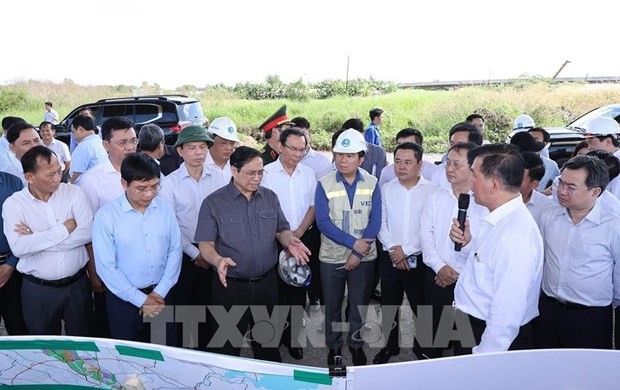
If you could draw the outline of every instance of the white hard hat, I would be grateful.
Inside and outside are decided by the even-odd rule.
[[[238,142],[239,140],[237,136],[237,127],[231,119],[227,117],[220,117],[213,120],[208,128],[208,132],[212,134],[228,140]]]
[[[367,149],[366,141],[361,133],[354,129],[347,129],[340,134],[333,149],[333,153],[357,153],[361,151],[366,151]]]
[[[534,121],[531,116],[525,114],[521,114],[515,119],[514,123],[513,130],[524,131],[535,127],[535,125]]]
[[[620,127],[618,123],[613,119],[609,117],[599,117],[592,120],[587,126],[585,136],[598,136],[617,135],[620,131]]]
[[[282,250],[279,255],[278,272],[282,280],[287,284],[296,287],[304,287],[310,284],[312,277],[312,273],[309,266],[306,264],[302,265],[298,265],[296,259],[287,255],[286,251]]]

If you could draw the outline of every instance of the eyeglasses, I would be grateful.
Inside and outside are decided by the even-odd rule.
[[[583,187],[578,187],[573,184],[569,184],[565,183],[560,179],[559,178],[558,185],[558,191],[565,190],[571,194],[572,195],[573,195],[579,191]],[[586,187],[586,189],[590,189],[588,188]]]
[[[303,155],[307,153],[307,149],[305,148],[298,148],[290,146],[285,143],[281,144],[286,147],[286,148],[290,150],[294,153],[300,153]]]
[[[108,142],[116,145],[122,148],[126,147],[128,145],[132,146],[136,146],[138,143],[139,142],[137,138],[135,138],[128,140],[126,139],[120,142],[116,142],[108,141]]]
[[[135,187],[134,190],[139,194],[144,194],[148,193],[157,194],[161,189],[161,183],[150,187],[142,186]]]
[[[253,178],[258,175],[260,177],[261,177],[265,174],[265,170],[264,169],[252,171],[244,171],[240,169],[237,169],[237,171],[242,173],[248,177],[251,178]]]

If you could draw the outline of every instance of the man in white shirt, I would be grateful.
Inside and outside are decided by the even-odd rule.
[[[302,132],[293,128],[288,128],[280,133],[279,144],[279,156],[277,160],[265,167],[265,173],[261,185],[275,192],[278,197],[282,210],[289,223],[294,236],[300,239],[305,245],[308,241],[309,233],[315,221],[314,198],[317,182],[313,170],[300,162],[307,149],[307,140]],[[298,337],[303,324],[298,315],[293,319],[298,322],[293,325],[290,312],[287,320],[291,325],[285,329],[282,336],[282,343],[287,346],[291,356],[298,360],[303,358],[303,351],[300,347]],[[304,308],[306,300],[306,288],[290,286],[279,279],[280,304],[290,307],[296,306]],[[310,260],[318,262],[318,253],[312,253]]]
[[[181,231],[181,244],[183,251],[183,256],[180,274],[177,284],[171,289],[171,295],[176,305],[194,305],[206,311],[206,306],[211,304],[211,291],[213,283],[213,269],[201,256],[197,244],[194,239],[201,205],[206,197],[226,184],[220,173],[212,167],[208,166],[205,160],[208,154],[208,147],[213,141],[201,126],[188,126],[181,131],[174,146],[184,162],[178,169],[163,179],[160,196],[172,205]],[[211,320],[207,318],[205,322],[198,325],[198,339],[194,341],[194,347],[205,351],[212,335],[210,324]],[[188,346],[189,335],[178,332],[179,338],[179,345]]]
[[[63,174],[62,182],[68,182],[69,179],[68,174],[70,167],[71,158],[68,146],[64,143],[55,139],[55,130],[54,126],[51,122],[43,121],[39,127],[39,132],[44,145],[50,149],[55,153],[59,160]]]
[[[45,102],[44,107],[45,108],[44,121],[46,121],[50,122],[54,125],[58,124],[59,119],[59,115],[58,112],[53,109],[53,103],[48,101],[49,102]]]
[[[79,115],[73,119],[71,130],[78,144],[72,153],[72,163],[70,168],[71,182],[77,184],[79,176],[92,168],[107,160],[107,154],[102,144],[102,140],[96,133],[97,129],[92,118],[84,115]],[[127,129],[133,127],[133,123],[123,118],[118,118],[114,117],[107,120],[108,126],[120,129]],[[123,127],[115,126],[119,125]]]
[[[102,145],[107,157],[101,162],[81,175],[76,184],[82,188],[92,207],[93,214],[96,214],[101,207],[125,193],[121,180],[120,168],[125,157],[136,151],[137,141],[136,134],[131,123],[121,118],[111,118],[102,124],[102,135],[104,140]],[[95,259],[91,245],[86,245],[91,259],[89,263],[89,275],[94,294],[95,337],[109,337],[109,329],[108,325],[105,293],[106,289],[95,269]],[[98,140],[99,136],[95,135],[94,142]]]
[[[458,123],[451,128],[449,132],[449,148],[458,143],[464,143],[471,142],[477,145],[483,145],[483,139],[481,134],[475,126],[465,123]],[[441,187],[450,188],[450,184],[447,180],[445,166],[445,161],[436,167],[430,180],[435,184]]]
[[[532,347],[532,333],[530,321],[538,315],[538,304],[543,262],[543,246],[539,229],[521,198],[519,191],[523,176],[524,162],[517,148],[510,144],[482,145],[469,156],[473,158],[472,171],[472,188],[476,203],[488,208],[490,213],[482,219],[475,237],[470,234],[469,223],[465,222],[465,232],[461,230],[457,221],[453,221],[450,236],[452,240],[463,245],[462,256],[466,257],[466,264],[457,281],[455,292],[455,307],[468,315],[476,343],[472,353],[485,353]],[[468,346],[464,345],[461,353],[468,353]]]
[[[432,183],[421,177],[420,172],[422,165],[423,148],[418,144],[404,143],[397,146],[394,153],[394,168],[398,179],[385,183],[382,189],[382,198],[381,227],[378,237],[383,247],[384,252],[380,252],[380,272],[382,295],[383,327],[387,343],[375,357],[372,363],[377,364],[387,363],[392,356],[400,353],[398,321],[395,317],[395,312],[388,313],[384,308],[401,306],[405,292],[412,310],[417,317],[417,306],[423,303],[424,277],[427,268],[422,259],[422,248],[420,234],[420,216],[429,197],[437,187]],[[416,337],[414,343],[414,354],[422,358],[422,349]]]
[[[461,194],[471,194],[471,169],[468,163],[468,153],[477,148],[477,144],[469,143],[458,143],[451,147],[448,152],[446,162],[446,175],[451,188],[440,187],[431,195],[424,206],[420,223],[420,233],[424,262],[429,268],[426,272],[424,284],[424,304],[432,306],[432,338],[433,346],[425,345],[423,351],[424,355],[429,358],[436,358],[441,357],[444,349],[448,347],[448,343],[440,345],[443,341],[436,338],[441,318],[445,315],[445,307],[449,308],[449,314],[453,315],[452,307],[455,285],[464,266],[463,260],[455,249],[455,245],[448,238],[453,219],[458,216],[458,199]],[[470,226],[470,230],[476,233],[480,218],[489,213],[486,208],[477,204],[470,198],[467,216]]]
[[[221,178],[221,187],[227,185],[230,181],[232,177],[232,173],[230,165],[230,157],[234,151],[239,141],[237,134],[237,128],[230,118],[226,117],[221,117],[213,120],[209,126],[208,131],[211,135],[212,141],[209,142],[209,150],[207,155],[205,164],[211,168],[211,170]]]
[[[525,169],[520,191],[523,201],[537,223],[542,212],[553,205],[553,200],[546,196],[536,190],[539,187],[540,181],[544,176],[545,168],[542,158],[534,152],[522,152],[522,156],[524,160],[524,167]]]
[[[540,225],[545,247],[545,258],[540,301],[540,317],[536,320],[535,331],[536,346],[543,348],[585,348],[612,349],[612,328],[613,306],[620,304],[620,288],[617,282],[620,278],[620,217],[604,211],[598,198],[608,183],[607,166],[599,158],[591,156],[577,156],[565,163],[559,182],[558,195],[560,205],[545,210],[540,217]]]
[[[35,146],[43,144],[39,136],[39,135],[31,124],[24,122],[18,122],[11,126],[7,132],[6,136],[11,152],[14,153],[16,160],[19,163],[17,165],[10,162],[5,166],[0,166],[0,170],[14,175],[21,179],[25,186],[27,182],[25,178],[23,168],[20,162],[19,162],[24,154]]]
[[[411,128],[407,128],[398,132],[396,136],[396,141],[397,145],[407,142],[415,143],[421,146],[423,145],[423,135],[419,130]],[[395,165],[392,163],[382,169],[379,181],[380,186],[396,178]],[[420,172],[425,179],[430,181],[434,172],[437,167],[434,163],[424,159]]]
[[[320,264],[318,260],[318,254],[320,247],[320,232],[315,224],[306,234],[309,236],[305,244],[309,248],[312,253],[311,260],[309,265],[312,271],[313,277],[308,288],[308,299],[311,307],[318,310],[323,299],[321,278],[320,275]],[[312,148],[311,141],[311,126],[308,120],[303,117],[296,117],[291,120],[294,128],[298,128],[305,136],[307,141],[307,151],[300,163],[309,167],[314,171],[317,182],[325,170],[329,170],[332,166],[330,159],[324,154],[316,151]]]
[[[86,273],[88,258],[85,245],[91,241],[93,215],[82,190],[77,186],[61,183],[61,169],[56,155],[46,147],[39,145],[24,154],[22,161],[28,186],[7,199],[3,208],[4,230],[13,254],[20,258],[16,269],[23,274],[22,294],[23,314],[30,335],[61,335],[61,320],[63,320],[66,334],[72,336],[88,336],[92,309],[91,291]]]
[[[16,158],[15,153],[11,152],[10,145],[7,139],[7,133],[9,128],[14,124],[18,122],[26,122],[22,118],[11,116],[7,116],[2,119],[2,126],[3,134],[0,138],[0,171],[8,172],[8,169],[10,169],[15,172],[21,172],[21,165],[20,161]],[[12,168],[6,168],[11,166]]]

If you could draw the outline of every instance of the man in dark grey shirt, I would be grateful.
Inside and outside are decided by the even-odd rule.
[[[216,267],[220,282],[213,284],[212,305],[223,307],[228,312],[235,306],[264,306],[270,314],[279,301],[276,266],[278,260],[277,241],[285,248],[302,264],[308,261],[309,251],[301,241],[293,235],[274,191],[259,186],[264,172],[262,159],[259,150],[243,146],[236,149],[230,157],[233,180],[227,185],[208,196],[201,206],[195,238],[199,245],[201,257]],[[281,362],[278,349],[280,333],[276,335],[278,339],[258,341],[256,335],[252,334],[254,357],[258,359]],[[241,335],[245,335],[248,325],[254,326],[255,318],[247,308],[240,319],[234,323],[215,317],[215,327],[229,329],[236,326]],[[228,339],[224,345],[218,345],[220,339],[214,337],[209,346],[214,352],[239,356],[241,343]]]

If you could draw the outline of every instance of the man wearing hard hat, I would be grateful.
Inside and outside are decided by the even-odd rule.
[[[524,131],[528,131],[530,129],[535,127],[535,123],[532,117],[526,114],[521,114],[515,119],[513,127],[513,131],[518,132]]]
[[[618,140],[618,135],[620,132],[620,126],[614,119],[607,117],[594,118],[588,125],[585,135],[589,150],[603,150],[608,152],[619,158],[620,158],[620,143]]]
[[[327,364],[333,366],[340,355],[343,343],[342,334],[333,326],[342,323],[342,304],[346,285],[348,289],[348,300],[351,307],[349,319],[350,323],[347,341],[354,365],[365,365],[367,360],[363,348],[363,340],[360,333],[366,312],[362,309],[368,305],[374,277],[374,262],[378,256],[375,241],[381,226],[381,197],[376,178],[359,168],[364,159],[367,145],[362,134],[353,129],[347,129],[340,134],[333,149],[336,169],[319,180],[315,197],[316,220],[321,234],[321,245],[319,254],[325,309],[325,329],[326,343],[329,349]]]
[[[237,136],[237,128],[234,122],[229,117],[219,117],[212,121],[208,129],[213,141],[209,148],[209,152],[206,157],[205,165],[214,168],[213,171],[220,175],[223,179],[223,185],[228,184],[232,177],[230,164],[229,160],[236,147],[239,140]]]
[[[260,151],[264,166],[265,166],[277,160],[279,156],[278,152],[279,148],[278,144],[279,140],[280,132],[295,124],[288,120],[286,112],[287,108],[286,104],[278,109],[278,110],[259,126],[259,130],[263,131],[266,142],[265,146]]]

